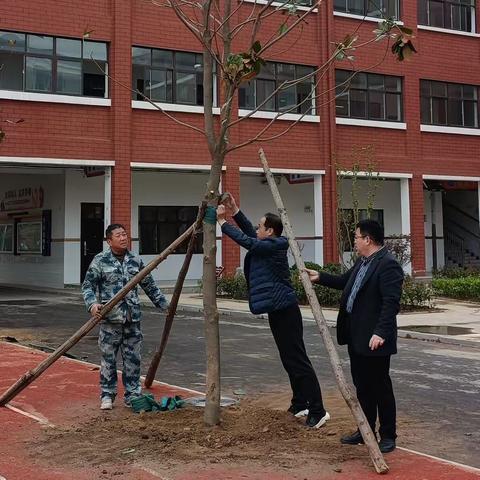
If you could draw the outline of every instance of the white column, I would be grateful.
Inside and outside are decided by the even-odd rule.
[[[401,235],[411,235],[410,209],[409,184],[409,178],[400,178],[400,203],[401,225]],[[406,273],[411,275],[412,271],[412,266],[410,262],[405,268]]]
[[[111,221],[111,190],[112,180],[111,171],[111,167],[105,167],[104,184],[104,230],[110,225]]]
[[[314,234],[315,238],[314,242],[315,248],[315,263],[323,266],[323,215],[322,184],[323,176],[320,174],[314,176]]]

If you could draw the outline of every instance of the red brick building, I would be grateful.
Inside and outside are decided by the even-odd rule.
[[[203,136],[179,125],[121,85],[128,85],[141,90],[182,121],[203,127],[200,46],[170,10],[136,0],[70,2],[62,0],[12,2],[0,8],[0,114],[6,138],[0,145],[0,263],[0,282],[58,286],[79,283],[92,255],[102,248],[102,228],[111,221],[124,223],[132,234],[132,248],[148,260],[191,221],[207,180],[209,156]],[[278,179],[306,258],[322,263],[338,260],[335,220],[337,190],[342,191],[342,208],[349,208],[349,179],[337,184],[335,158],[348,170],[351,148],[373,148],[375,164],[383,181],[374,208],[388,235],[411,235],[412,273],[420,276],[446,264],[474,263],[480,256],[478,218],[480,170],[479,86],[480,82],[480,17],[475,1],[443,0],[381,0],[374,3],[367,0],[328,0],[316,11],[309,14],[299,41],[271,50],[268,67],[240,92],[232,118],[242,118],[267,98],[271,89],[285,78],[297,78],[327,61],[332,44],[358,28],[361,42],[370,39],[379,15],[392,15],[414,30],[417,53],[410,62],[397,62],[382,41],[355,51],[355,62],[337,62],[318,82],[315,101],[304,103],[305,109],[283,115],[271,129],[275,135],[305,113],[300,122],[286,135],[263,145]],[[236,194],[248,216],[257,217],[274,206],[259,169],[258,143],[231,153],[225,166],[221,187]],[[279,111],[289,109],[294,99],[305,98],[313,84],[306,83],[263,104],[261,110],[232,128],[231,141],[238,144],[255,134]],[[240,264],[242,253],[228,241],[219,241],[219,261],[231,271]],[[175,279],[182,256],[180,251],[156,272],[158,281]],[[347,89],[336,88],[352,69],[366,71],[355,76]],[[245,0],[234,16],[244,18],[253,7],[253,0]],[[200,255],[195,256],[190,279],[200,278]],[[278,26],[278,19],[264,23],[265,38]],[[102,76],[97,65],[108,72],[115,81]],[[80,41],[87,30],[88,40]]]

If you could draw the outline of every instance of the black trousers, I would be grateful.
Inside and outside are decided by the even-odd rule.
[[[278,349],[283,366],[288,374],[293,394],[292,401],[292,405],[300,409],[309,408],[309,413],[324,417],[325,413],[320,386],[316,375],[312,365],[307,355],[303,339],[303,325],[301,313],[298,305],[293,305],[284,309],[275,311],[268,314],[269,324]]]
[[[371,427],[374,433],[376,430],[376,421],[378,412],[380,438],[396,439],[396,406],[391,379],[389,373],[391,356],[367,356],[356,354],[350,346],[349,349],[352,379],[356,389],[357,397]]]

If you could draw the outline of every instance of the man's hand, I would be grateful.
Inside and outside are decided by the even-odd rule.
[[[383,345],[385,341],[382,337],[379,336],[374,334],[371,338],[369,342],[369,348],[373,351],[377,349]]]
[[[305,268],[305,270],[309,276],[311,282],[314,283],[315,283],[319,281],[320,275],[318,271],[310,269]]]
[[[235,200],[233,196],[228,192],[226,192],[221,203],[223,205],[229,210],[232,215],[234,215],[239,212],[237,211],[239,210]]]
[[[100,318],[101,314],[101,310],[103,307],[103,305],[101,304],[93,304],[90,310],[91,315],[98,319]]]
[[[220,206],[219,204],[216,211],[217,215],[217,220],[220,225],[222,225],[226,220],[225,221],[226,211],[225,207],[222,203]]]

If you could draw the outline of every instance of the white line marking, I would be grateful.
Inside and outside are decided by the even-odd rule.
[[[32,419],[43,425],[45,425],[51,427],[55,427],[55,425],[51,423],[47,420],[27,412],[16,407],[14,407],[9,404],[8,403],[5,407],[15,412]]]
[[[475,473],[479,473],[480,469],[478,468],[452,461],[438,457],[427,454],[413,450],[402,447],[397,447],[398,449],[414,454],[422,456],[438,461],[442,463],[449,464],[455,466],[460,467],[464,469]]]

